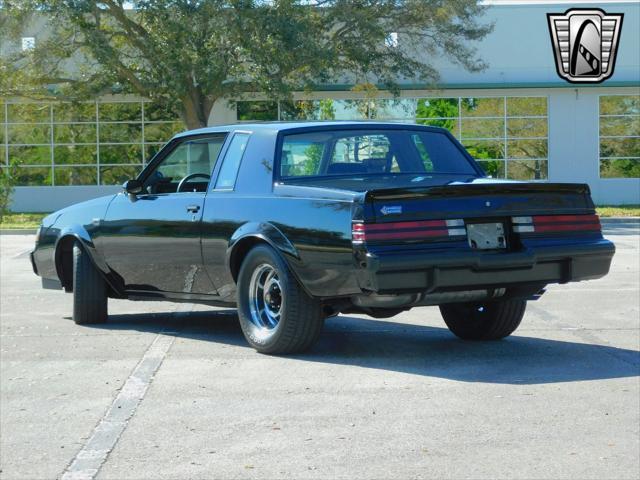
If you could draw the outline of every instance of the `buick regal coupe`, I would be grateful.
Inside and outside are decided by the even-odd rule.
[[[125,182],[122,192],[62,209],[43,219],[31,257],[35,273],[41,277],[43,286],[73,292],[73,319],[79,324],[107,322],[107,298],[174,301],[237,307],[240,324],[248,343],[260,352],[278,354],[303,351],[314,344],[327,317],[343,313],[362,313],[382,319],[416,307],[438,306],[448,328],[462,340],[495,340],[511,335],[521,322],[527,302],[539,298],[548,284],[594,279],[607,275],[615,246],[603,238],[587,185],[492,180],[447,130],[416,125],[358,122],[244,124],[201,129],[176,135],[150,162],[137,178]]]

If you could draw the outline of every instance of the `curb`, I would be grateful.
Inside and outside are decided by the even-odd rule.
[[[600,221],[603,225],[612,224],[640,224],[640,217],[600,217]]]
[[[0,235],[32,235],[36,233],[37,229],[0,229]]]

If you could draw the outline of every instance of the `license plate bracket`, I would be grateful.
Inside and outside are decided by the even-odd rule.
[[[468,243],[472,249],[487,250],[506,249],[506,240],[503,223],[498,222],[496,223],[482,223],[468,224],[466,225],[467,231]]]

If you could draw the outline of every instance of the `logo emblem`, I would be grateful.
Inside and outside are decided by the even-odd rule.
[[[599,9],[569,9],[563,14],[547,14],[551,38],[555,56],[557,72],[559,76],[572,83],[599,83],[609,78],[613,74],[623,18],[623,14],[608,14]]]
[[[388,206],[384,205],[380,210],[380,211],[383,215],[396,214],[402,214],[402,206]]]

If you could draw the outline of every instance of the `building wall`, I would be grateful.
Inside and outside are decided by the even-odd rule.
[[[479,84],[492,85],[562,85],[566,83],[557,76],[548,27],[547,13],[561,14],[571,8],[602,9],[608,13],[624,13],[624,18],[614,74],[605,84],[609,85],[632,81],[637,85],[640,80],[640,2],[633,0],[610,2],[591,0],[578,3],[516,0],[500,5],[491,6],[485,15],[486,21],[494,23],[494,30],[477,45],[478,49],[489,68],[479,73],[471,73],[450,62],[441,59],[436,61],[443,83],[449,85]]]
[[[597,204],[640,204],[640,178],[600,178],[600,127],[599,106],[600,96],[626,95],[640,96],[640,88],[630,87],[599,87],[595,88],[494,89],[452,89],[433,91],[403,90],[401,98],[452,98],[543,97],[547,98],[548,134],[548,182],[570,182],[589,183],[594,199]],[[41,186],[37,187],[16,187],[12,207],[15,211],[51,211],[82,200],[118,191],[120,186]],[[233,123],[237,117],[236,106],[225,101],[216,103],[210,118],[210,125]],[[316,92],[311,96],[316,100],[326,98],[354,98],[353,92]],[[300,93],[296,98],[309,97]],[[640,115],[634,122],[640,121]]]
[[[640,94],[640,89],[616,89],[603,87],[596,89],[567,89],[549,92],[549,180],[553,182],[575,182],[588,183],[592,191],[592,195],[596,204],[640,204],[640,178],[601,178],[599,162],[600,141],[599,136],[599,103],[601,95],[622,94]]]
[[[600,204],[640,204],[640,178],[636,174],[631,178],[604,178],[601,173],[601,145],[607,142],[599,137],[602,127],[599,113],[601,97],[615,95],[640,95],[640,3],[636,1],[608,2],[602,5],[590,0],[578,5],[561,2],[514,2],[505,5],[493,6],[487,12],[486,21],[495,23],[495,30],[478,45],[478,50],[490,67],[481,73],[470,73],[456,65],[438,58],[430,59],[442,74],[441,90],[428,90],[406,82],[402,84],[401,99],[430,98],[543,97],[547,99],[546,160],[549,168],[541,178],[553,182],[585,182],[590,185],[595,201]],[[50,162],[51,180],[48,186],[18,186],[14,194],[12,208],[16,211],[51,211],[78,201],[119,190],[118,185],[104,185],[105,181],[116,183],[135,173],[170,134],[182,127],[173,119],[162,115],[147,119],[146,103],[140,107],[141,117],[101,120],[100,105],[96,106],[96,153],[88,152],[92,158],[72,167],[69,163],[58,165],[56,161],[56,126],[51,125],[51,159],[43,157],[43,163]],[[584,87],[570,85],[557,77],[547,24],[546,13],[563,13],[567,8],[603,8],[608,12],[625,14],[614,76],[602,84]],[[294,100],[317,100],[321,99],[352,100],[364,97],[351,91],[349,85],[327,85],[315,92],[294,93]],[[626,122],[630,156],[640,164],[640,108],[636,106],[631,115],[620,120]],[[216,103],[209,117],[209,125],[233,123],[238,120],[237,106],[224,100]],[[101,139],[101,121],[113,123],[105,126],[113,130],[120,119],[122,129],[131,128],[137,140],[123,130],[125,138]],[[7,120],[0,134],[0,162],[4,158],[5,168],[10,162],[10,127]],[[94,186],[67,184],[88,182],[73,178],[96,171]],[[124,143],[129,145],[124,161],[105,156],[111,150],[124,149]],[[106,101],[142,102],[140,99],[115,98]],[[397,121],[417,121],[414,117],[388,118]],[[381,91],[376,101],[390,97]],[[55,107],[51,107],[52,124],[56,118]],[[253,96],[242,100],[259,100],[265,97]],[[283,118],[278,104],[278,115],[274,119]],[[87,163],[96,164],[94,169],[88,168]]]

